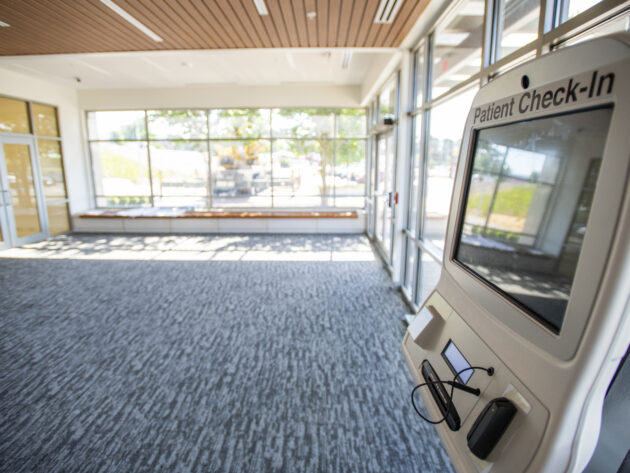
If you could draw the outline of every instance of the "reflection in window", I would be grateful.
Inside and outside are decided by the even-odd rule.
[[[31,161],[30,149],[28,145],[5,143],[3,145],[4,162],[6,169],[13,214],[15,221],[16,231],[18,238],[39,233],[41,229],[37,199],[35,188],[35,181]]]
[[[147,147],[145,142],[121,142],[91,142],[91,150],[96,196],[101,197],[107,197],[105,206],[121,206],[149,204],[151,192],[149,177]]]
[[[197,208],[207,207],[208,185],[209,187],[208,174],[209,167],[207,141],[150,141],[151,172],[153,183],[154,206],[193,206]]]
[[[28,112],[27,103],[24,101],[12,99],[4,97],[0,97],[0,132],[25,133],[30,133],[30,122],[28,116]]]
[[[155,110],[157,111],[147,111],[149,135],[151,139],[196,139],[207,138],[208,134],[208,129],[206,112],[202,110]]]
[[[423,239],[439,248],[443,248],[453,185],[461,140],[468,111],[476,93],[477,89],[471,89],[454,97],[431,110],[430,121],[430,132],[428,150],[428,166],[425,190],[425,205],[424,214]]]
[[[88,135],[90,140],[135,140],[146,139],[145,115],[145,111],[99,111],[88,113]]]
[[[436,31],[433,38],[433,51],[431,97],[435,98],[477,73],[481,70],[481,61],[484,15],[484,2],[480,0],[465,0]]]
[[[32,104],[32,109],[34,121],[35,134],[42,136],[53,137],[58,137],[59,133],[57,121],[56,111],[55,107],[38,104]]]
[[[605,108],[484,129],[478,132],[473,167],[469,183],[465,214],[456,259],[526,307],[552,329],[558,331],[561,327],[589,216],[612,108]]]
[[[497,37],[498,41],[497,60],[502,58],[533,41],[538,37],[538,28],[540,9],[540,0],[500,0],[498,7]]]
[[[59,141],[53,140],[38,139],[37,142],[41,168],[42,180],[44,187],[44,193],[47,200],[66,199],[66,192],[64,182],[64,176],[61,152],[61,145]]]
[[[46,205],[49,225],[49,231],[52,236],[60,233],[66,232],[70,230],[70,224],[68,204],[65,202],[48,204]]]

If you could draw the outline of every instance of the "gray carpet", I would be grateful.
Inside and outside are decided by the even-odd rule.
[[[451,472],[451,466],[432,426],[426,425],[414,414],[409,401],[412,382],[399,349],[404,331],[399,319],[407,310],[378,261],[336,262],[263,261],[157,261],[88,259],[113,250],[181,249],[192,242],[195,251],[330,251],[370,251],[364,236],[307,236],[161,237],[69,236],[32,246],[28,259],[0,257],[0,472],[124,472],[128,471],[209,472]],[[52,259],[66,253],[87,259]]]

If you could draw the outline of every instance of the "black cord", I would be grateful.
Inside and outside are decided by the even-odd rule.
[[[494,368],[476,367],[468,367],[459,371],[454,377],[452,382],[439,380],[422,383],[415,386],[411,393],[412,406],[416,412],[422,419],[431,424],[437,425],[445,421],[449,414],[453,403],[453,396],[455,388],[454,384],[460,375],[465,372],[471,370],[485,370],[490,377],[494,374]],[[422,387],[431,384],[439,384],[443,385],[447,383],[451,385],[451,389],[446,412],[441,420],[437,421],[433,421],[427,418],[420,412],[415,403],[414,395],[417,390]]]

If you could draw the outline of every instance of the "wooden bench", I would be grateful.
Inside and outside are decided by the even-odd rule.
[[[199,211],[176,208],[137,208],[135,209],[101,209],[84,212],[73,217],[74,230],[78,232],[117,233],[290,233],[364,233],[366,219],[364,210],[239,210],[222,209]]]

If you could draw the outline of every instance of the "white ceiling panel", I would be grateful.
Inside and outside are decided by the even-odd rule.
[[[222,85],[253,85],[304,84],[355,85],[361,84],[373,61],[383,56],[395,54],[396,49],[353,49],[350,63],[346,69],[342,68],[342,60],[345,49],[302,49],[285,49],[177,51],[142,52],[0,57],[0,66],[35,75],[82,89],[153,88]]]

